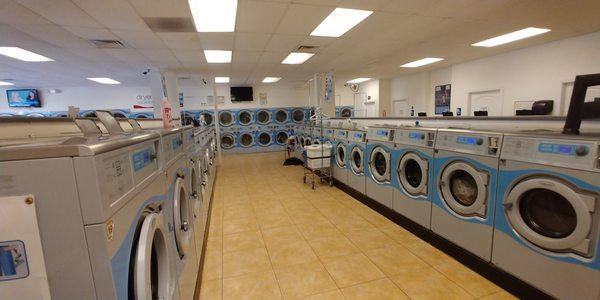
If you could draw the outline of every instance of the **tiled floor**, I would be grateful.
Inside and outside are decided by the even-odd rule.
[[[200,294],[201,299],[405,299],[513,299],[511,295],[443,253],[385,218],[338,189],[323,185],[314,190],[302,183],[302,168],[297,166],[282,166],[283,154],[278,153],[224,156],[217,179]]]

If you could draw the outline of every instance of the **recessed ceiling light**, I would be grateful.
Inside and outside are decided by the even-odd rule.
[[[341,36],[355,26],[373,13],[373,11],[371,11],[341,8],[337,8],[327,16],[313,31],[310,35],[312,36],[339,37]]]
[[[442,58],[425,58],[405,64],[401,65],[401,67],[409,68],[413,68],[418,67],[429,64],[441,61],[444,59]]]
[[[232,53],[232,51],[228,50],[204,50],[205,57],[208,63],[231,63]]]
[[[372,79],[370,78],[356,78],[354,79],[353,79],[349,81],[346,82],[349,83],[354,84],[358,83],[361,83]]]
[[[282,78],[280,77],[265,77],[262,82],[265,83],[273,83],[277,82]]]
[[[314,55],[314,53],[293,52],[291,52],[282,62],[282,64],[302,64]]]
[[[101,77],[97,78],[86,78],[89,80],[97,82],[103,84],[107,84],[112,85],[119,84],[121,83],[117,81],[110,78],[104,77]]]
[[[472,46],[485,47],[492,47],[504,44],[523,39],[542,34],[550,31],[550,29],[530,27],[524,29],[509,33],[489,39],[476,43],[472,44]]]
[[[215,83],[228,83],[230,82],[230,78],[228,77],[215,77]]]
[[[10,86],[14,85],[14,84],[10,82],[0,81],[0,86]]]
[[[188,1],[197,32],[234,32],[236,19],[237,5],[237,0],[220,0],[216,1],[212,0],[188,0]]]
[[[46,57],[18,47],[0,47],[0,54],[17,59],[28,62],[43,62],[54,61],[54,60]]]

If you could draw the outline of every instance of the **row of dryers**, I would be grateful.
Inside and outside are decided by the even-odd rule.
[[[292,124],[281,124],[283,125],[247,126],[233,126],[221,128],[221,134],[220,141],[221,147],[224,153],[244,153],[255,152],[276,151],[283,150],[289,137],[292,136],[293,128]]]
[[[0,177],[12,178],[11,185],[0,185],[0,197],[21,197],[31,199],[36,207],[44,262],[28,261],[27,266],[44,266],[51,297],[57,299],[189,299],[193,298],[204,239],[209,206],[216,169],[215,130],[211,127],[183,127],[166,130],[162,129],[162,120],[119,120],[99,114],[100,120],[89,119],[34,121],[21,127],[6,126],[31,131],[44,132],[44,137],[2,140],[0,144]],[[21,297],[36,290],[13,290],[20,286],[14,284],[2,291]],[[21,279],[17,276],[10,279],[15,282]]]
[[[443,129],[412,127],[371,127],[365,130],[350,130],[325,127],[322,133],[315,129],[299,129],[300,138],[332,144],[335,154],[332,162],[334,175],[337,180],[496,266],[557,298],[572,299],[598,299],[600,295],[600,150],[600,135],[571,136],[548,132],[484,132],[469,130]]]

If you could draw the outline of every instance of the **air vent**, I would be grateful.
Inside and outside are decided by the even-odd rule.
[[[195,26],[190,18],[180,18],[170,17],[168,18],[144,18],[144,20],[151,30],[155,32],[196,32]]]
[[[300,45],[300,47],[299,45],[295,51],[296,52],[311,53],[315,53],[317,52],[319,48],[318,46],[314,46]]]
[[[116,40],[91,40],[91,43],[98,48],[125,48],[125,46],[122,41]]]

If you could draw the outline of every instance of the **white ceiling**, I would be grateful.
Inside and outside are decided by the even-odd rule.
[[[232,76],[232,83],[256,83],[266,76],[279,76],[285,78],[280,82],[300,82],[306,80],[315,72],[334,69],[338,77],[387,77],[439,67],[564,38],[600,30],[600,0],[393,0],[239,0],[236,33],[154,33],[142,19],[149,17],[169,17],[192,18],[186,0],[0,0],[0,46],[18,46],[52,58],[57,61],[44,63],[28,63],[0,56],[0,80],[13,79],[17,85],[43,87],[95,85],[85,77],[111,77],[127,85],[145,84],[145,80],[141,74],[145,69],[154,67],[186,74],[203,74],[209,76]],[[309,33],[336,7],[374,10],[376,12],[340,38],[309,37]],[[469,46],[475,42],[529,26],[551,28],[551,32],[537,37],[494,48],[478,48]],[[280,65],[282,59],[299,45],[320,46],[319,53],[302,65]],[[202,49],[233,49],[233,62],[229,64],[206,64]],[[447,58],[442,62],[428,67],[408,70],[399,68],[401,64],[428,56]],[[126,49],[97,49],[89,43],[89,39],[119,39],[127,45]]]

